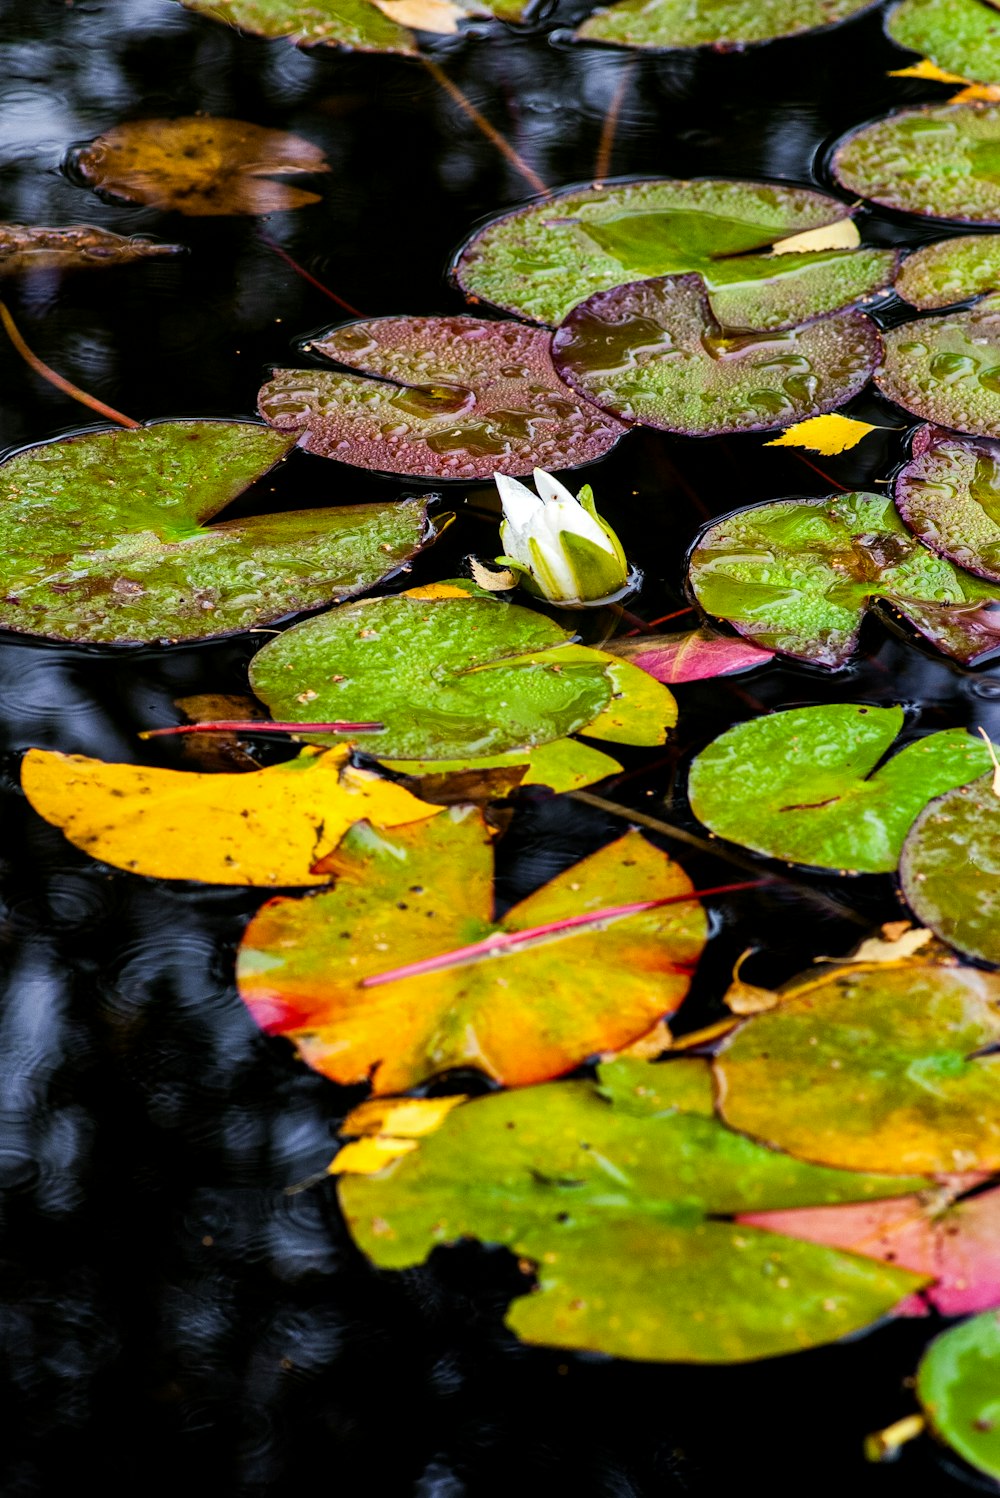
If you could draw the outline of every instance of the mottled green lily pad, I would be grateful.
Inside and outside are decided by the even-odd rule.
[[[700,275],[655,278],[597,293],[571,311],[552,337],[552,356],[560,376],[589,400],[626,421],[693,435],[777,429],[836,408],[861,391],[879,362],[882,341],[874,324],[860,312],[844,312],[788,330],[766,333],[726,334],[713,316]]]
[[[250,669],[251,686],[278,719],[295,721],[374,720],[385,724],[384,732],[356,735],[357,744],[381,759],[426,761],[483,758],[550,742],[581,730],[591,736],[643,743],[661,742],[677,715],[672,694],[639,670],[598,651],[571,644],[572,636],[545,616],[519,606],[477,598],[422,598],[403,595],[350,605],[286,631],[257,654]],[[621,716],[629,701],[628,690],[617,703],[622,669],[635,675],[638,710],[630,741],[627,728],[603,720]],[[328,736],[308,734],[309,741],[328,742]],[[658,693],[651,708],[649,687]]]
[[[844,666],[855,652],[864,615],[876,602],[887,605],[944,653],[968,664],[1000,649],[1000,593],[929,550],[905,529],[888,495],[849,493],[821,499],[794,499],[753,506],[714,523],[702,534],[690,558],[689,581],[698,601],[707,612],[724,619],[755,644],[831,668]]]
[[[427,537],[425,508],[417,503],[386,503],[278,513],[207,524],[212,518],[289,451],[292,441],[256,423],[235,421],[166,421],[133,430],[95,431],[21,450],[0,466],[0,628],[65,640],[95,643],[135,643],[203,639],[266,624],[294,612],[314,609],[369,589],[412,557]]]
[[[921,428],[914,443],[914,456],[898,473],[895,484],[895,503],[907,526],[929,547],[971,573],[1000,584],[1000,442],[987,438],[962,438],[942,429]]]
[[[706,46],[725,52],[835,25],[870,8],[874,0],[652,0],[623,0],[607,9],[602,9],[586,20],[576,33],[576,39],[632,47],[666,50]]]
[[[933,1340],[925,1352],[917,1373],[917,1394],[934,1432],[974,1468],[1000,1482],[1000,1313],[991,1309],[954,1326]]]
[[[978,83],[991,84],[1000,82],[1000,15],[992,5],[981,0],[903,0],[889,12],[884,26],[889,37],[903,47],[911,49],[935,63],[939,68]]]
[[[1000,224],[1000,104],[945,104],[906,109],[863,126],[842,138],[833,155],[832,173],[845,189],[889,208],[930,217],[985,224]]]
[[[273,38],[285,37],[302,46],[326,45],[367,52],[390,52],[413,56],[419,52],[416,32],[453,33],[461,20],[468,16],[494,15],[505,20],[520,20],[530,0],[389,0],[381,5],[371,0],[180,0],[187,9],[256,34]]]
[[[922,310],[945,307],[1000,288],[1000,234],[975,234],[958,236],[924,245],[906,258],[896,278],[894,289],[902,299]],[[1000,35],[1000,12],[990,12],[996,17],[997,30]],[[980,9],[986,8],[981,0],[969,0]]]
[[[903,725],[903,709],[832,704],[776,712],[734,726],[708,745],[691,765],[688,793],[696,817],[713,832],[756,851],[794,863],[855,873],[891,872],[896,866],[906,833],[927,802],[943,792],[978,778],[990,765],[988,749],[982,740],[956,728],[934,733],[904,747],[881,765]]]
[[[927,421],[972,434],[1000,437],[1000,295],[993,294],[972,307],[901,325],[885,333],[885,359],[875,378],[883,393],[907,410]]]
[[[278,430],[304,432],[302,443],[310,451],[357,466],[385,472],[449,479],[491,478],[495,471],[518,477],[539,466],[549,471],[586,464],[605,455],[624,433],[624,426],[579,397],[563,383],[553,366],[547,333],[520,323],[461,317],[387,318],[347,324],[312,338],[305,347],[362,374],[313,369],[277,370],[258,395],[261,415]]]
[[[866,1258],[739,1225],[725,1219],[769,1205],[851,1201],[903,1194],[904,1180],[822,1169],[760,1147],[723,1127],[713,1115],[710,1074],[704,1061],[686,1059],[659,1066],[624,1059],[602,1066],[600,1087],[586,1081],[552,1084],[484,1097],[452,1110],[439,1130],[377,1176],[340,1178],[341,1204],[354,1239],[379,1267],[402,1268],[422,1262],[436,1246],[469,1237],[500,1244],[537,1265],[538,1290],[513,1301],[506,1324],[525,1342],[601,1351],[622,1357],[687,1362],[733,1362],[766,1357],[832,1341],[877,1319],[922,1281],[917,1275]]]
[[[1000,977],[969,968],[910,964],[843,967],[817,981],[804,978],[801,986],[772,1010],[752,1017],[722,1042],[715,1064],[719,1108],[730,1126],[802,1158],[846,1169],[958,1173],[1000,1169],[1000,1054],[990,1050],[1000,1042]]]
[[[900,877],[905,898],[921,924],[935,932],[943,941],[976,959],[1000,965],[1000,799],[995,792],[992,773],[968,785],[948,792],[929,804],[915,822],[906,839],[900,862]]]
[[[451,273],[468,296],[540,323],[556,326],[575,305],[599,291],[653,276],[694,272],[703,275],[714,315],[724,326],[757,329],[787,327],[850,305],[886,287],[893,273],[895,252],[871,249],[765,253],[771,245],[784,238],[845,221],[851,211],[839,201],[810,190],[778,184],[708,179],[691,181],[656,179],[572,189],[500,217],[476,232],[459,252]]]

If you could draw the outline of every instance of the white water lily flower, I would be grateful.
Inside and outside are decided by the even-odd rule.
[[[504,511],[500,537],[506,554],[496,560],[520,573],[523,584],[553,603],[580,603],[600,600],[621,591],[629,581],[629,567],[622,547],[611,527],[597,514],[590,486],[585,486],[576,498],[552,475],[536,467],[533,475],[538,494],[519,481],[501,474],[494,475]]]

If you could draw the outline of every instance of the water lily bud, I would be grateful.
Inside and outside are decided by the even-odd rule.
[[[600,601],[621,592],[629,583],[629,567],[622,547],[612,528],[597,514],[591,490],[586,485],[576,498],[548,472],[535,468],[534,477],[537,494],[518,480],[499,474],[494,475],[505,515],[500,530],[505,555],[496,560],[517,572],[523,585],[553,603],[572,604]]]

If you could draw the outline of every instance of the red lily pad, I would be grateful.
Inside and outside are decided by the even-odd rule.
[[[708,679],[750,670],[773,659],[775,652],[736,637],[720,635],[706,627],[692,631],[663,634],[650,634],[630,639],[617,639],[605,644],[605,652],[627,660],[659,681],[670,684]]]

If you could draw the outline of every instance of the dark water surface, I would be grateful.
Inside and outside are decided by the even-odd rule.
[[[261,895],[145,880],[95,865],[28,809],[17,789],[19,754],[31,744],[145,763],[182,764],[177,747],[138,742],[138,729],[177,720],[173,699],[197,691],[246,691],[246,665],[261,636],[187,648],[117,652],[62,648],[0,635],[4,998],[0,1012],[1,1362],[4,1368],[1,1498],[61,1493],[88,1477],[107,1493],[257,1495],[309,1491],[437,1498],[575,1493],[582,1498],[651,1498],[675,1494],[847,1492],[881,1498],[966,1492],[978,1482],[924,1440],[887,1469],[863,1463],[862,1436],[914,1408],[906,1381],[936,1320],[893,1322],[850,1344],[746,1368],[696,1369],[634,1365],[518,1346],[502,1327],[504,1304],[525,1282],[507,1254],[466,1245],[404,1275],[376,1274],[353,1248],[339,1221],[333,1184],[285,1194],[329,1161],[337,1122],[356,1097],[313,1074],[254,1026],[232,987],[233,950]],[[67,147],[125,119],[206,112],[293,130],[322,145],[332,166],[320,205],[270,218],[263,227],[320,280],[366,314],[459,310],[442,269],[475,220],[521,200],[529,190],[415,61],[326,55],[242,37],[163,0],[8,0],[0,6],[0,218],[40,224],[87,222],[187,243],[185,259],[1,286],[28,343],[69,378],[135,417],[251,414],[264,367],[289,361],[291,340],[341,315],[261,243],[254,219],[192,219],[103,203],[60,172]],[[878,12],[836,31],[739,56],[650,58],[568,45],[538,29],[481,28],[435,55],[551,185],[591,177],[603,118],[625,67],[630,71],[613,159],[616,174],[768,176],[824,186],[823,151],[841,131],[891,107],[945,91],[884,75],[909,60],[882,38]],[[791,664],[680,690],[681,727],[668,752],[626,752],[627,776],[604,793],[692,827],[682,788],[689,757],[731,722],[779,706],[837,699],[907,703],[913,735],[957,724],[1000,732],[1000,671],[963,672],[870,620],[863,661],[835,677]],[[648,583],[635,609],[649,617],[684,607],[682,556],[703,520],[757,499],[829,490],[801,458],[751,437],[705,442],[635,433],[588,476]],[[755,982],[782,980],[821,952],[844,952],[869,925],[900,914],[891,880],[803,878],[795,885],[716,902],[718,928],[684,1015],[690,1028],[715,1016],[734,958],[757,943]],[[512,901],[623,829],[619,821],[572,801],[525,797],[499,850],[502,898]],[[81,426],[88,415],[31,373],[0,339],[0,443],[9,448]],[[395,497],[414,488],[299,453],[282,470],[276,502],[296,506]],[[858,453],[819,462],[842,484],[875,487],[903,456],[903,430],[868,439]],[[448,575],[468,551],[495,551],[493,524],[469,512],[413,570],[421,581]],[[936,237],[937,230],[886,214],[861,220],[876,243]],[[721,861],[695,853],[684,864],[706,886],[734,877]],[[901,429],[909,419],[871,395],[855,413]],[[482,488],[448,490],[449,505],[487,501]],[[587,618],[595,639],[610,621]]]

